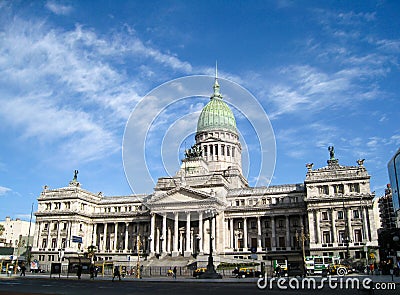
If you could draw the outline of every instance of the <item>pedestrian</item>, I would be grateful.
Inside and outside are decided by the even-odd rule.
[[[95,268],[93,264],[91,264],[89,270],[90,275],[90,279],[93,279],[94,281],[94,276]]]
[[[81,279],[82,269],[82,268],[81,264],[78,264],[77,269],[77,276],[79,280]]]
[[[177,269],[176,265],[175,267],[174,265],[173,272],[173,278],[176,279]]]
[[[21,268],[21,272],[20,276],[25,276],[25,274],[26,268],[24,263],[22,263]]]
[[[120,282],[121,280],[120,272],[118,266],[115,266],[114,269],[112,281],[114,281],[114,278],[116,277],[120,278],[119,279]]]

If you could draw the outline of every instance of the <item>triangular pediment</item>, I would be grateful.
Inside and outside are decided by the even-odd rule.
[[[194,203],[205,201],[209,201],[213,194],[205,192],[184,187],[179,187],[163,193],[158,195],[154,195],[147,203],[148,205],[157,204],[180,203],[191,203],[196,202]]]

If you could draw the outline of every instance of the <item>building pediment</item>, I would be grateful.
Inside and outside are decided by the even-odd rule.
[[[216,197],[215,191],[206,192],[190,188],[191,187],[179,187],[163,193],[154,195],[148,200],[146,205],[153,209],[158,208],[179,208],[196,207],[201,208],[213,205],[219,206],[226,206],[225,202]]]

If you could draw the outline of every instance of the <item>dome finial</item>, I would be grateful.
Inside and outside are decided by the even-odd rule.
[[[220,87],[218,81],[218,71],[217,62],[216,60],[215,73],[215,81],[213,86],[214,92],[211,98],[212,99],[217,97],[218,98],[222,99],[222,96],[220,92]]]

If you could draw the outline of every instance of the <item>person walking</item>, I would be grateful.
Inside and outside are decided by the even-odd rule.
[[[94,281],[94,276],[95,268],[93,264],[91,264],[89,270],[90,275],[90,279],[93,279]]]
[[[81,279],[82,269],[82,265],[80,264],[78,264],[77,269],[77,276],[79,280]]]
[[[121,277],[120,272],[118,266],[115,266],[114,269],[112,281],[114,281],[115,277],[118,277],[119,279],[119,281],[121,281]]]
[[[20,276],[25,276],[25,274],[26,268],[24,263],[22,263],[21,268],[21,272]]]
[[[173,272],[173,278],[176,279],[177,269],[176,265],[175,267],[174,265]]]

